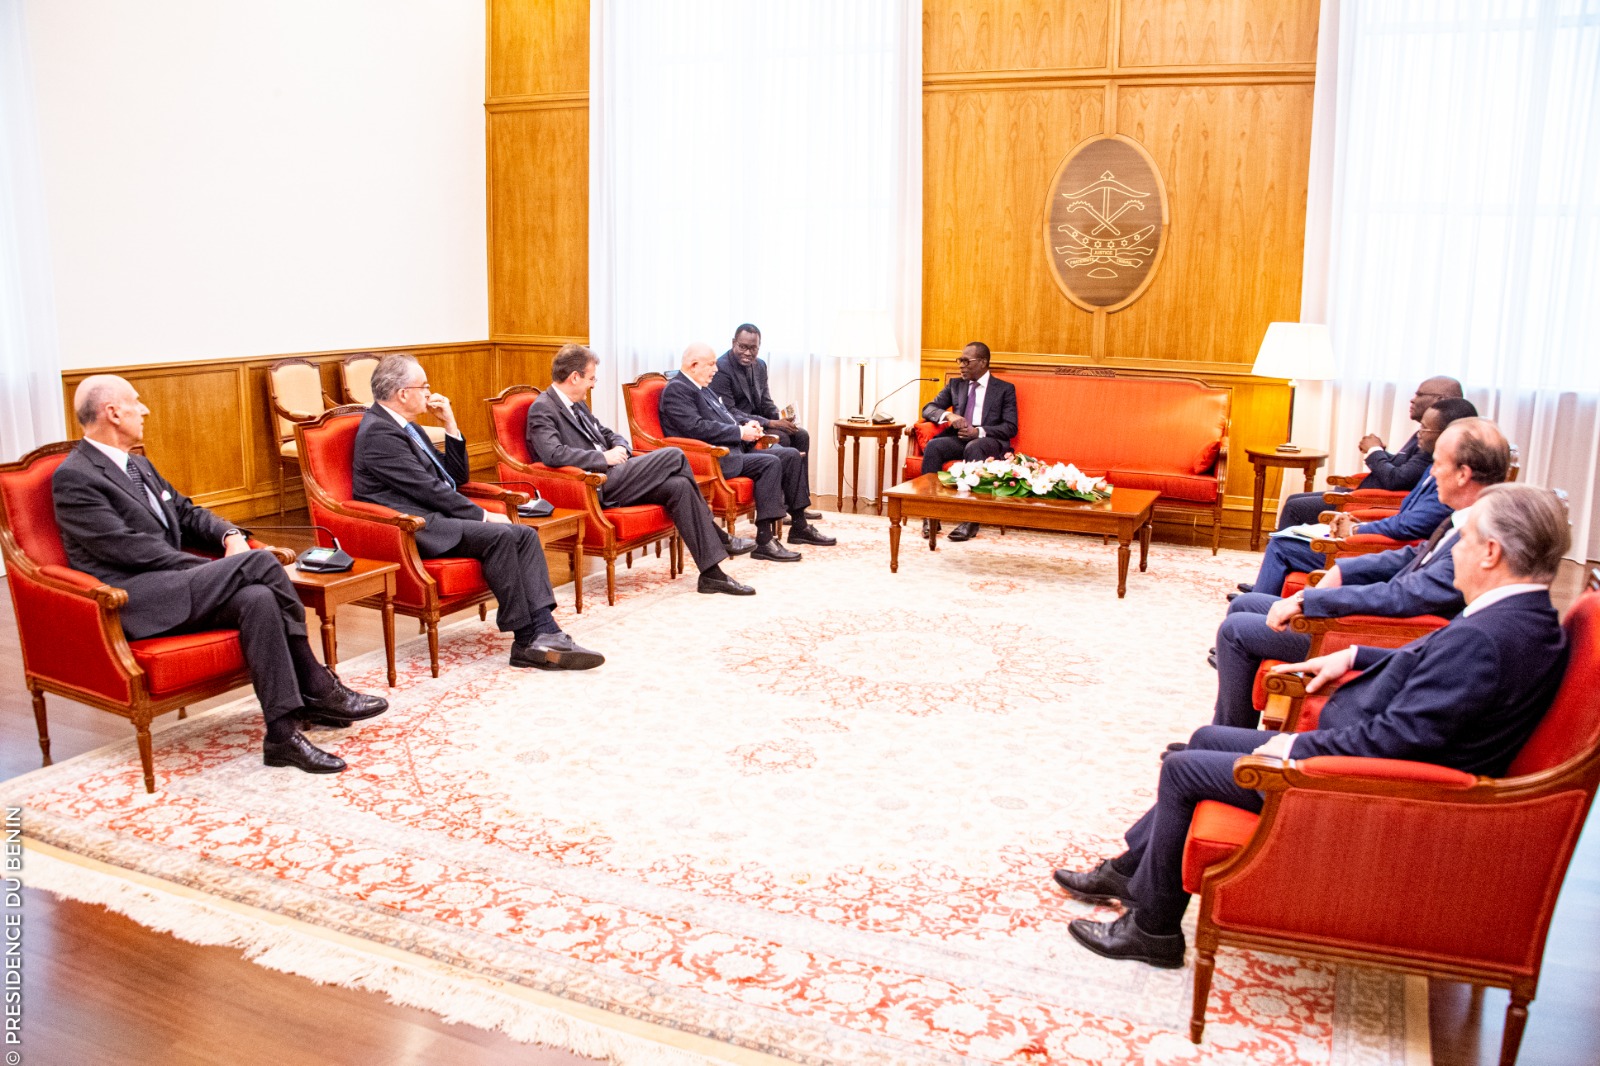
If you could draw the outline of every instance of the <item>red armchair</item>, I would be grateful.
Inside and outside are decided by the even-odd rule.
[[[350,555],[399,564],[393,607],[396,612],[419,619],[427,631],[432,675],[439,676],[438,623],[443,616],[478,605],[481,617],[486,617],[487,603],[494,598],[477,560],[463,557],[421,558],[413,534],[425,524],[422,518],[353,499],[352,462],[356,432],[367,407],[342,405],[309,422],[294,425],[311,522],[329,528]],[[529,499],[528,495],[469,481],[457,490],[487,506],[502,506],[514,520],[516,505]],[[379,601],[357,601],[364,606],[381,607]]]
[[[737,517],[755,512],[754,482],[748,477],[724,478],[717,460],[728,453],[727,448],[688,438],[668,437],[663,434],[659,416],[660,395],[668,380],[663,373],[649,372],[640,375],[635,381],[621,385],[634,451],[642,453],[673,445],[683,450],[697,479],[711,488],[708,501],[713,513],[722,516],[728,533],[732,536]],[[757,443],[759,449],[777,442],[777,436],[763,435]]]
[[[177,709],[181,718],[188,704],[227,692],[250,682],[236,630],[214,630],[128,641],[121,626],[120,612],[128,593],[69,566],[54,514],[51,476],[75,444],[63,442],[40,447],[16,462],[0,465],[0,540],[21,643],[25,681],[32,698],[43,765],[51,764],[45,692],[56,694],[128,718],[135,728],[146,792],[155,792],[150,724],[156,716]],[[281,561],[291,561],[294,553],[272,548]]]
[[[1244,788],[1264,791],[1267,800],[1259,816],[1218,803],[1203,802],[1195,812],[1184,857],[1184,888],[1200,895],[1191,1039],[1200,1042],[1217,949],[1234,946],[1371,965],[1510,990],[1500,1063],[1513,1065],[1538,981],[1545,939],[1561,884],[1600,779],[1600,579],[1597,573],[1565,621],[1572,654],[1556,699],[1504,778],[1490,779],[1419,762],[1330,757],[1288,763],[1247,755],[1235,763],[1235,780]]]
[[[625,554],[630,567],[632,552],[652,544],[668,543],[669,575],[674,578],[682,571],[682,550],[675,526],[663,507],[652,504],[602,508],[598,491],[606,476],[574,467],[553,467],[534,461],[526,446],[526,412],[541,391],[533,386],[518,385],[507,388],[489,401],[500,480],[507,483],[525,482],[534,486],[552,505],[584,512],[584,550],[598,549],[606,564],[608,605],[615,605],[615,560]],[[574,565],[575,609],[582,613],[582,576]],[[570,547],[566,541],[553,547]]]

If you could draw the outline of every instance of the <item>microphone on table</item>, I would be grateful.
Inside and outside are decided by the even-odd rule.
[[[258,529],[284,531],[311,529],[327,533],[334,544],[332,548],[314,546],[301,551],[296,558],[296,568],[304,572],[321,573],[336,573],[350,571],[353,567],[353,558],[340,547],[337,537],[326,527],[313,524],[299,525],[251,526],[252,533]]]
[[[895,421],[893,416],[879,413],[878,408],[882,403],[914,382],[935,382],[940,379],[933,377],[923,377],[919,376],[910,379],[878,399],[875,403],[868,421],[877,425],[888,424]]]
[[[483,484],[526,488],[532,493],[529,501],[518,505],[517,512],[520,517],[546,517],[553,513],[555,507],[544,498],[536,486],[526,481],[478,481]]]

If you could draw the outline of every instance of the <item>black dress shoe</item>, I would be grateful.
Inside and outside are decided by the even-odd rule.
[[[698,578],[697,591],[703,594],[713,594],[720,593],[739,596],[747,596],[754,595],[757,591],[752,587],[741,583],[726,574],[720,575],[714,575],[707,573],[701,573]]]
[[[818,511],[808,510],[804,512],[804,517],[808,520],[820,520],[822,513]]]
[[[1053,874],[1054,881],[1076,899],[1086,902],[1098,904],[1117,902],[1131,905],[1129,894],[1129,877],[1117,872],[1108,858],[1091,871],[1080,872],[1056,869]]]
[[[1255,587],[1254,583],[1243,582],[1237,584],[1237,588],[1240,593],[1250,593],[1254,591]]]
[[[979,523],[967,522],[961,522],[948,534],[948,539],[953,542],[963,542],[971,539],[976,536],[980,528]]]
[[[1216,649],[1212,648],[1208,653],[1207,658],[1207,662],[1210,667],[1215,670],[1218,668],[1216,653]]]
[[[754,538],[733,537],[724,545],[730,556],[737,556],[751,552],[757,546]]]
[[[1240,596],[1246,594],[1238,591],[1231,591],[1226,594],[1226,600],[1230,603],[1237,599]]]
[[[1160,761],[1164,761],[1171,755],[1177,752],[1188,750],[1189,745],[1185,742],[1174,742],[1167,745],[1164,751],[1160,753],[1159,757]]]
[[[804,544],[822,546],[832,546],[836,544],[836,538],[824,534],[814,526],[805,525],[803,526],[791,526],[787,539],[790,544]]]
[[[521,668],[576,670],[592,669],[604,663],[604,656],[576,644],[569,635],[563,632],[540,634],[527,644],[514,643],[510,653],[510,666]]]
[[[265,765],[271,767],[293,766],[307,773],[320,774],[337,773],[347,769],[345,761],[316,747],[297,729],[287,740],[279,742],[266,741],[263,745],[263,760]]]
[[[775,537],[764,544],[758,544],[751,554],[750,558],[764,561],[783,562],[799,561],[803,554],[787,549]]]
[[[1099,922],[1080,918],[1069,923],[1069,931],[1075,940],[1092,952],[1107,958],[1139,961],[1159,968],[1179,968],[1183,966],[1186,946],[1183,934],[1151,935],[1138,928],[1133,909],[1111,922]]]
[[[320,698],[302,697],[304,707],[295,716],[306,722],[338,728],[382,714],[388,709],[387,699],[355,692],[335,678],[332,690]]]

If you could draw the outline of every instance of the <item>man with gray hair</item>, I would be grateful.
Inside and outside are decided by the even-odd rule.
[[[548,669],[589,669],[603,664],[604,656],[576,644],[553,620],[554,596],[538,534],[533,528],[514,523],[503,513],[483,509],[457,489],[469,479],[467,452],[448,397],[430,391],[425,371],[413,356],[393,353],[381,359],[371,378],[374,402],[358,425],[351,468],[354,498],[423,518],[425,525],[414,535],[419,552],[425,559],[448,555],[478,559],[485,579],[498,600],[497,623],[500,631],[513,633],[510,665]],[[444,424],[446,439],[442,457],[415,421],[426,410]]]
[[[1410,760],[1488,776],[1503,776],[1552,703],[1561,683],[1568,655],[1566,638],[1548,591],[1571,541],[1564,506],[1552,491],[1520,483],[1486,487],[1473,505],[1453,547],[1455,583],[1468,605],[1448,626],[1396,650],[1350,647],[1326,656],[1274,668],[1313,674],[1306,690],[1316,693],[1356,668],[1360,676],[1341,685],[1323,708],[1315,731],[1271,734],[1230,726],[1204,726],[1161,764],[1156,804],[1126,832],[1127,850],[1090,871],[1057,870],[1053,879],[1075,899],[1092,903],[1121,902],[1126,909],[1113,923],[1079,919],[1068,924],[1071,935],[1095,954],[1171,968],[1182,967],[1186,944],[1179,924],[1190,899],[1181,882],[1185,841],[1195,807],[1208,798],[1253,812],[1262,810],[1263,795],[1235,784],[1232,772],[1239,755],[1252,754],[1280,759],[1340,756]]]
[[[119,617],[128,640],[211,629],[236,629],[267,728],[262,755],[267,766],[292,766],[310,773],[336,773],[346,768],[345,762],[313,745],[300,730],[298,722],[342,728],[387,710],[387,701],[351,691],[316,660],[308,641],[303,606],[284,568],[270,552],[252,549],[247,533],[177,492],[143,455],[131,453],[143,440],[147,410],[130,382],[110,374],[87,377],[75,391],[74,410],[85,436],[56,470],[51,483],[57,522],[70,565],[128,593]],[[208,560],[183,549],[221,552],[223,558]]]

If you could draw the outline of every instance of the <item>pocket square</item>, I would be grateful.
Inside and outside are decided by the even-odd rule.
[[[164,490],[160,497],[163,502],[172,500],[172,493],[168,490]]]

